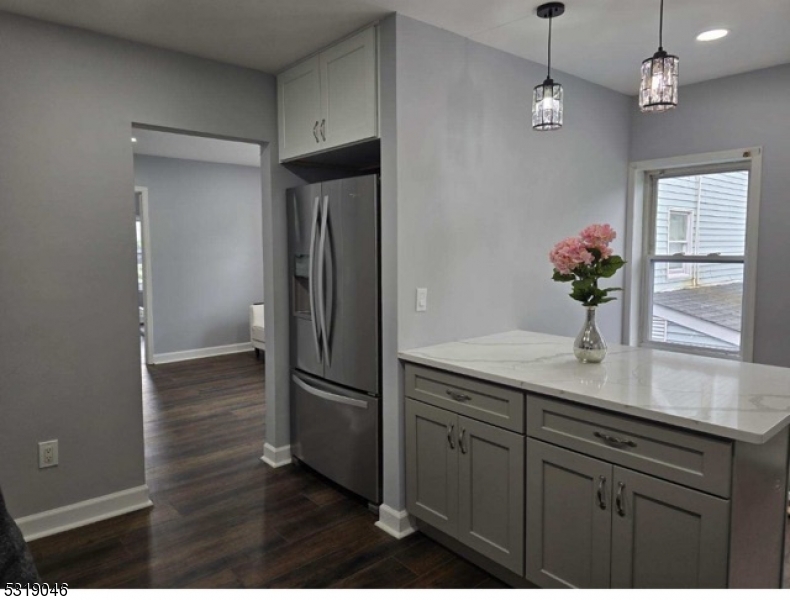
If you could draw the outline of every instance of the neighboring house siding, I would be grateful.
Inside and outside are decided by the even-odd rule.
[[[704,254],[715,253],[740,255],[744,253],[748,183],[748,171],[663,179],[659,181],[659,198],[656,219],[656,254],[671,253],[669,247],[669,215],[672,210],[691,213],[688,254]],[[695,285],[712,285],[741,280],[743,275],[742,265],[704,265],[688,266],[690,272],[684,277],[671,278],[667,276],[667,266],[661,265],[657,268],[655,292],[666,291]]]
[[[656,341],[666,341],[674,343],[732,351],[737,351],[739,347],[716,338],[706,335],[664,319],[654,317],[653,322],[654,337],[656,333],[660,334],[652,339]],[[665,338],[660,337],[661,332],[666,332]]]
[[[655,249],[656,254],[673,254],[678,253],[704,255],[714,253],[725,255],[744,255],[748,189],[748,171],[733,172],[660,179],[658,185]],[[721,285],[743,281],[743,264],[671,264],[665,263],[656,265],[654,293],[716,285]],[[652,324],[652,340],[730,350],[738,350],[731,343],[664,319],[655,317]],[[675,229],[671,230],[670,217],[675,214]]]

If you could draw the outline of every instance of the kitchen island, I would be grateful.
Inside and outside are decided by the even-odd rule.
[[[423,531],[514,585],[530,583],[547,587],[777,587],[781,586],[787,497],[790,412],[790,369],[662,351],[612,345],[603,364],[581,364],[573,357],[571,338],[521,331],[515,331],[399,353],[405,365],[407,508]]]

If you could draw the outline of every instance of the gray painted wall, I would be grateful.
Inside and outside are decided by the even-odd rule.
[[[382,458],[383,503],[397,510],[405,508],[403,497],[404,486],[403,453],[404,427],[403,404],[400,395],[402,376],[398,355],[398,239],[397,235],[398,203],[398,167],[397,60],[397,31],[403,18],[398,15],[393,15],[381,21],[379,29],[381,173],[381,298],[382,332],[381,346],[382,358]]]
[[[763,146],[761,199],[759,225],[754,362],[790,367],[790,322],[786,319],[787,283],[790,279],[790,261],[778,259],[787,250],[787,233],[790,222],[790,203],[787,198],[790,184],[790,107],[790,64],[772,68],[681,87],[678,108],[660,115],[642,115],[634,104],[633,111],[630,159],[636,161],[758,146]]]
[[[154,353],[159,354],[249,342],[249,304],[263,301],[262,213],[260,168],[180,159],[134,155],[135,185],[147,187],[150,219],[150,253],[152,268],[152,308],[150,317],[154,324]]]
[[[397,235],[397,307],[398,349],[403,349],[518,328],[568,335],[579,333],[584,310],[567,296],[570,287],[552,282],[548,253],[554,243],[594,222],[607,222],[624,233],[631,98],[559,72],[554,77],[565,86],[565,128],[548,134],[531,130],[531,89],[546,77],[545,67],[481,45],[444,30],[398,15],[396,31],[396,74],[382,80],[382,96],[390,84],[396,90],[396,138],[382,138],[382,180],[384,184],[389,161],[397,167],[397,225],[386,224],[382,237],[385,252],[388,226]],[[384,503],[397,510],[404,508],[402,435],[385,434]],[[613,302],[600,310],[601,329],[609,340],[620,341],[622,305]],[[403,405],[387,407],[396,391],[384,387],[385,431],[402,432]],[[428,312],[414,312],[416,287],[428,287]],[[382,136],[392,135],[386,124],[387,105],[382,106]],[[396,144],[396,158],[387,157],[390,143]],[[385,385],[392,385],[385,362]],[[622,239],[614,247],[623,249]]]
[[[567,335],[577,334],[583,319],[581,307],[567,296],[570,287],[551,281],[552,268],[546,255],[555,243],[594,222],[608,222],[620,233],[624,232],[630,109],[632,100],[623,95],[559,72],[554,77],[565,87],[565,125],[559,132],[534,132],[531,128],[531,89],[545,78],[545,67],[493,49],[417,21],[402,18],[398,30],[398,248],[399,348],[403,349],[517,328]],[[605,337],[613,341],[621,339],[621,306],[617,303],[602,307],[599,317]],[[428,287],[428,312],[416,313],[414,307],[416,287]],[[622,239],[614,247],[623,249]]]
[[[225,137],[262,141],[276,140],[276,93],[274,76],[67,28],[0,13],[0,289],[0,396],[4,413],[0,423],[0,481],[13,516],[20,517],[140,485],[145,482],[137,312],[131,126],[133,122]],[[267,323],[277,314],[285,331],[272,326],[270,359],[267,363],[267,409],[272,420],[287,406],[287,305],[273,292],[276,285],[285,286],[285,251],[284,188],[300,182],[277,165],[276,143],[264,149],[262,176],[264,262],[275,266],[265,272]],[[60,467],[38,471],[36,441],[60,439]],[[277,440],[277,431],[266,429],[267,439]]]

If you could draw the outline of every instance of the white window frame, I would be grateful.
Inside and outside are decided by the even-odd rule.
[[[687,251],[682,254],[687,254],[689,250],[694,250],[692,242],[693,238],[693,228],[695,225],[694,217],[695,219],[694,211],[689,209],[681,209],[671,208],[667,210],[667,255],[675,254],[670,251],[669,246],[670,243],[685,243]],[[687,263],[667,263],[667,278],[671,280],[686,280],[691,278],[693,274],[691,265]],[[686,239],[681,241],[673,240],[669,240],[671,229],[671,220],[673,213],[685,216],[686,220]],[[680,268],[673,271],[671,265],[678,264]]]
[[[624,276],[623,342],[627,344],[694,354],[727,358],[749,362],[753,361],[756,274],[762,171],[762,147],[752,147],[734,150],[635,162],[629,165],[626,244],[625,257],[627,261]],[[745,253],[743,257],[721,256],[680,257],[662,256],[650,254],[654,244],[655,231],[652,216],[656,210],[651,204],[655,195],[652,185],[657,181],[656,175],[672,169],[674,176],[682,176],[684,169],[689,174],[720,172],[749,169]],[[673,262],[719,263],[744,262],[744,285],[740,353],[736,353],[649,340],[650,312],[652,287],[645,284],[655,262]]]

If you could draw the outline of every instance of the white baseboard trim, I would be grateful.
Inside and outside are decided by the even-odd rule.
[[[263,455],[261,459],[264,463],[274,468],[278,468],[292,463],[291,446],[289,445],[277,448],[265,442]]]
[[[382,504],[379,508],[379,519],[375,525],[396,539],[402,539],[416,532],[417,528],[413,520],[405,510],[401,511],[397,511],[386,505]]]
[[[153,505],[149,497],[149,490],[147,484],[114,493],[20,518],[16,521],[26,541],[31,541],[131,512],[149,507]]]
[[[231,354],[252,351],[254,346],[249,342],[244,343],[234,344],[212,347],[166,353],[153,354],[153,364],[163,364],[183,361]]]

